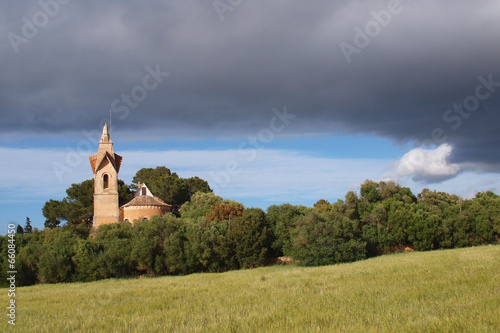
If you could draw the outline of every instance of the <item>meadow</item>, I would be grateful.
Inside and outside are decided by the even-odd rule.
[[[0,331],[39,332],[338,332],[498,332],[500,328],[500,245],[460,249],[393,254],[348,264],[308,268],[292,265],[276,266],[214,274],[197,274],[175,277],[128,279],[111,279],[88,283],[48,284],[17,288],[16,293],[17,316],[15,328],[7,323],[8,318],[4,316],[0,325]],[[7,289],[3,288],[0,292],[1,303],[5,309],[8,304]]]

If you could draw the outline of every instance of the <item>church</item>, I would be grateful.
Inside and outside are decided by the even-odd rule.
[[[96,228],[101,225],[122,222],[132,222],[135,220],[145,220],[157,215],[162,215],[171,211],[171,205],[167,204],[152,194],[145,184],[139,183],[135,196],[121,206],[119,205],[118,182],[118,175],[123,158],[114,152],[107,124],[105,124],[102,133],[97,153],[89,157],[90,162],[94,176],[94,207],[93,226]]]

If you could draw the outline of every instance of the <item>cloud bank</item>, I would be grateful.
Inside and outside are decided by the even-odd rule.
[[[500,3],[495,0],[430,0],[389,2],[384,0],[342,2],[265,0],[244,1],[222,12],[215,8],[212,1],[185,0],[181,1],[79,1],[47,0],[39,2],[7,1],[0,12],[0,116],[0,136],[7,139],[12,133],[65,135],[92,129],[113,109],[115,127],[138,140],[149,134],[167,138],[241,138],[259,131],[272,117],[271,109],[285,106],[298,118],[287,126],[286,134],[293,136],[315,134],[362,133],[390,138],[397,142],[431,143],[434,147],[446,143],[454,147],[450,163],[481,163],[497,169],[500,162],[498,126],[500,118]],[[357,49],[348,59],[341,45],[347,44]],[[445,168],[444,177],[453,172]]]

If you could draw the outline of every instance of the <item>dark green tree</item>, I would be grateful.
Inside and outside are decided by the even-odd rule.
[[[176,173],[172,173],[171,170],[163,166],[154,168],[144,168],[138,171],[134,177],[132,187],[137,188],[137,183],[145,183],[154,195],[158,197],[167,203],[172,205],[174,213],[177,213],[179,208],[186,202],[190,200],[192,196],[197,192],[212,192],[207,182],[197,177],[193,177],[186,179],[179,177]]]
[[[228,221],[218,222],[211,222],[205,217],[201,217],[194,221],[186,221],[186,234],[190,247],[189,251],[190,256],[189,260],[199,264],[198,266],[200,271],[209,272],[221,272],[238,268],[238,263],[234,251],[233,244],[227,235],[229,226]]]
[[[46,233],[42,248],[43,252],[39,259],[38,268],[38,280],[43,283],[47,283],[68,282],[72,281],[72,276],[75,270],[75,265],[72,259],[75,253],[75,249],[78,242],[78,237],[67,230],[61,229],[53,229]]]
[[[182,219],[176,218],[173,214],[168,214],[161,217],[166,222],[166,235],[163,247],[164,249],[165,262],[164,263],[168,274],[180,275],[193,273],[197,271],[199,266],[192,259],[194,254],[191,251],[191,247],[187,235],[187,231],[188,225]]]
[[[18,273],[16,277],[16,282],[21,286],[33,285],[38,281],[38,272],[40,264],[40,258],[44,252],[44,248],[42,245],[43,239],[42,234],[36,230],[29,234],[22,235],[22,239],[18,238],[19,251],[16,257],[16,269]]]
[[[361,186],[361,188],[360,193],[362,198],[369,203],[372,203],[377,201],[382,198],[378,190],[379,184],[375,182],[370,180],[366,180]]]
[[[356,193],[352,191],[349,191],[345,196],[345,213],[348,218],[355,220],[359,219],[359,212],[358,207],[359,199]]]
[[[219,202],[223,201],[221,197],[216,195],[212,192],[197,192],[191,196],[191,200],[186,202],[180,207],[179,212],[183,218],[196,218],[204,216],[210,211],[212,206]]]
[[[137,263],[132,259],[132,244],[134,237],[132,226],[130,223],[125,222],[119,223],[104,225],[100,226],[99,231],[94,238],[95,244],[102,248],[97,259],[99,263],[100,274],[105,278],[112,277],[123,277],[132,276],[136,274],[135,268],[137,267]]]
[[[131,259],[138,264],[136,269],[141,273],[144,273],[151,276],[160,275],[166,273],[164,250],[165,241],[168,235],[166,217],[155,216],[149,221],[139,221],[134,224],[133,232],[134,236],[132,240],[132,248]]]
[[[264,212],[258,208],[249,208],[244,211],[242,216],[231,221],[231,228],[227,231],[227,236],[231,241],[234,246],[234,252],[240,268],[247,268],[258,267],[266,264],[272,258],[272,250],[271,246],[273,242],[272,232],[267,220]]]
[[[30,218],[28,217],[26,217],[26,224],[24,228],[24,233],[27,234],[28,234],[32,233],[33,229],[33,228],[31,224]]]
[[[291,238],[291,233],[297,220],[313,210],[313,208],[288,204],[284,204],[280,205],[273,205],[268,207],[266,217],[272,229],[275,239],[272,246],[278,256],[282,255],[287,256],[291,256],[292,249]]]
[[[100,279],[111,277],[111,274],[106,274],[107,270],[107,264],[101,261],[105,258],[103,254],[105,248],[102,242],[91,238],[87,239],[80,239],[77,244],[75,250],[75,254],[73,257],[73,261],[76,266],[74,280],[86,282],[96,281]]]
[[[93,218],[93,204],[94,180],[86,180],[81,183],[73,184],[66,191],[67,195],[64,199],[59,201],[52,199],[46,202],[43,208],[43,214],[46,219],[45,224],[45,228],[54,228],[58,226],[64,221],[69,225],[76,225],[83,224],[90,228]],[[131,198],[132,194],[129,188],[122,180],[118,180],[119,201],[121,205],[127,200]]]
[[[306,215],[301,217],[297,222],[292,232],[292,248],[291,252],[294,259],[298,260],[300,265],[309,266],[328,265],[337,263],[354,261],[362,259],[366,257],[366,244],[361,239],[361,233],[358,222],[350,220],[346,217],[335,213],[319,214],[315,212],[311,212]]]

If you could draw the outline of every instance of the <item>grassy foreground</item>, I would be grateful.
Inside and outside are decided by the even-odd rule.
[[[497,332],[500,328],[500,245],[454,250],[388,255],[356,263],[314,268],[305,268],[294,266],[278,266],[217,274],[197,274],[181,277],[148,278],[129,280],[107,280],[90,283],[43,285],[18,288],[16,294],[17,315],[15,328],[7,323],[8,318],[4,315],[0,325],[0,331],[37,332],[232,332],[324,332],[335,331],[358,332]],[[5,313],[8,304],[7,289],[0,289],[0,300]]]

